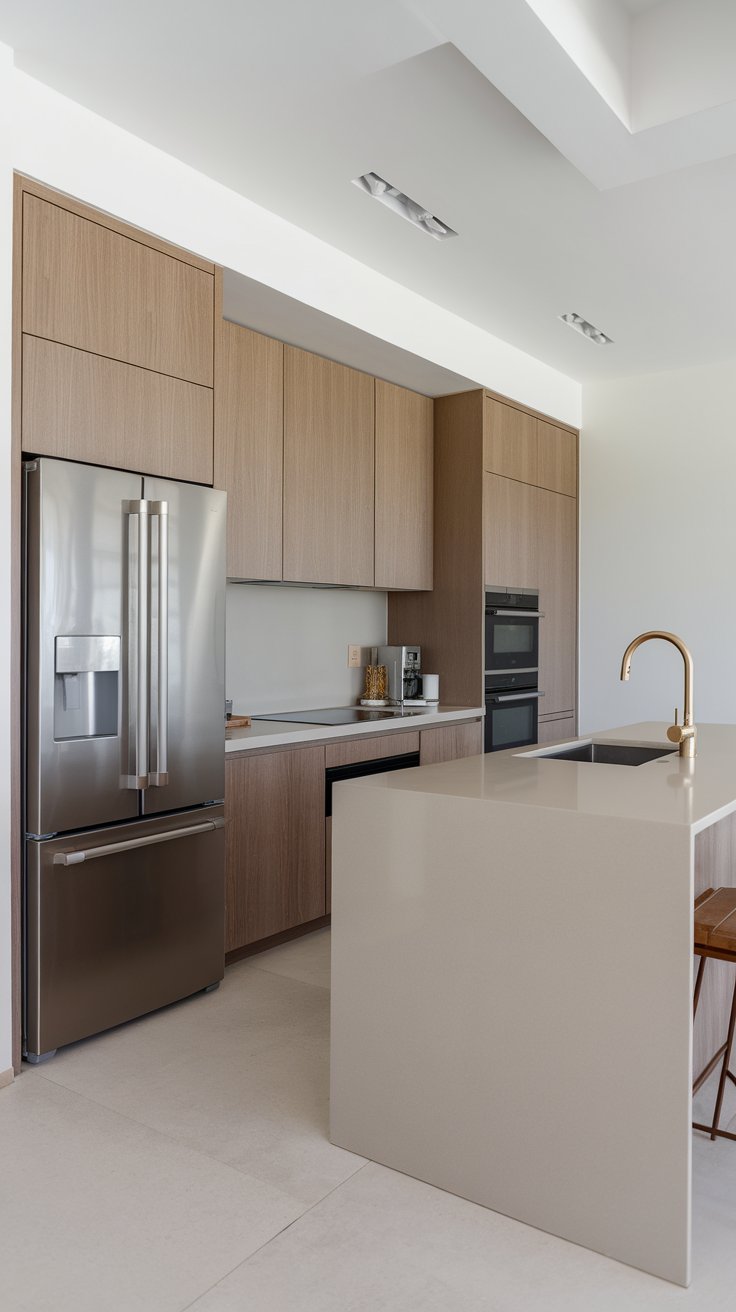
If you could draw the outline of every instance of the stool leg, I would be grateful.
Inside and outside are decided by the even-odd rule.
[[[693,1011],[693,1018],[695,1018],[697,1011],[702,985],[705,966],[707,958],[704,956],[700,956],[694,992]]]
[[[734,990],[726,1044],[718,1090],[713,1122],[711,1129],[711,1141],[715,1140],[719,1124],[722,1105],[727,1076],[730,1074],[729,1069],[731,1055],[736,1027],[736,984]]]

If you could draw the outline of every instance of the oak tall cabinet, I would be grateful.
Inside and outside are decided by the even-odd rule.
[[[396,594],[389,597],[389,642],[413,641],[422,645],[423,668],[439,671],[443,701],[480,705],[484,696],[483,669],[484,588],[538,590],[543,618],[540,623],[539,687],[545,694],[540,703],[540,721],[555,716],[566,720],[560,735],[574,733],[577,679],[577,432],[479,390],[435,400],[435,585],[433,594]]]
[[[213,476],[213,341],[215,306],[215,266],[194,255],[25,178],[16,179],[16,206],[20,232],[21,438],[23,451],[130,469],[144,473],[211,484]]]
[[[389,589],[431,589],[433,578],[433,402],[430,398],[376,378],[375,385],[375,587]]]
[[[372,587],[374,583],[374,381],[371,376],[288,345],[284,349],[284,488],[283,575],[285,580]]]

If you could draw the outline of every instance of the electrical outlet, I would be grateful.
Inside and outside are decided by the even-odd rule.
[[[349,645],[348,650],[348,667],[353,668],[362,666],[362,650],[360,645]]]

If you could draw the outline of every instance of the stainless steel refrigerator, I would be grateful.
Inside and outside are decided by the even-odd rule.
[[[42,457],[25,465],[24,739],[25,743],[25,1052],[31,1062],[41,1060],[60,1047],[218,983],[224,971],[224,716],[225,492]]]

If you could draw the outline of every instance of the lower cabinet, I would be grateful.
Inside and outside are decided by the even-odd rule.
[[[420,765],[426,765],[481,754],[483,749],[482,721],[467,721],[423,730],[420,734]]]
[[[545,721],[540,721],[538,725],[538,743],[544,745],[575,736],[575,719],[574,714]]]
[[[232,757],[226,760],[226,949],[227,953],[325,915],[325,747],[315,746],[264,754]]]

